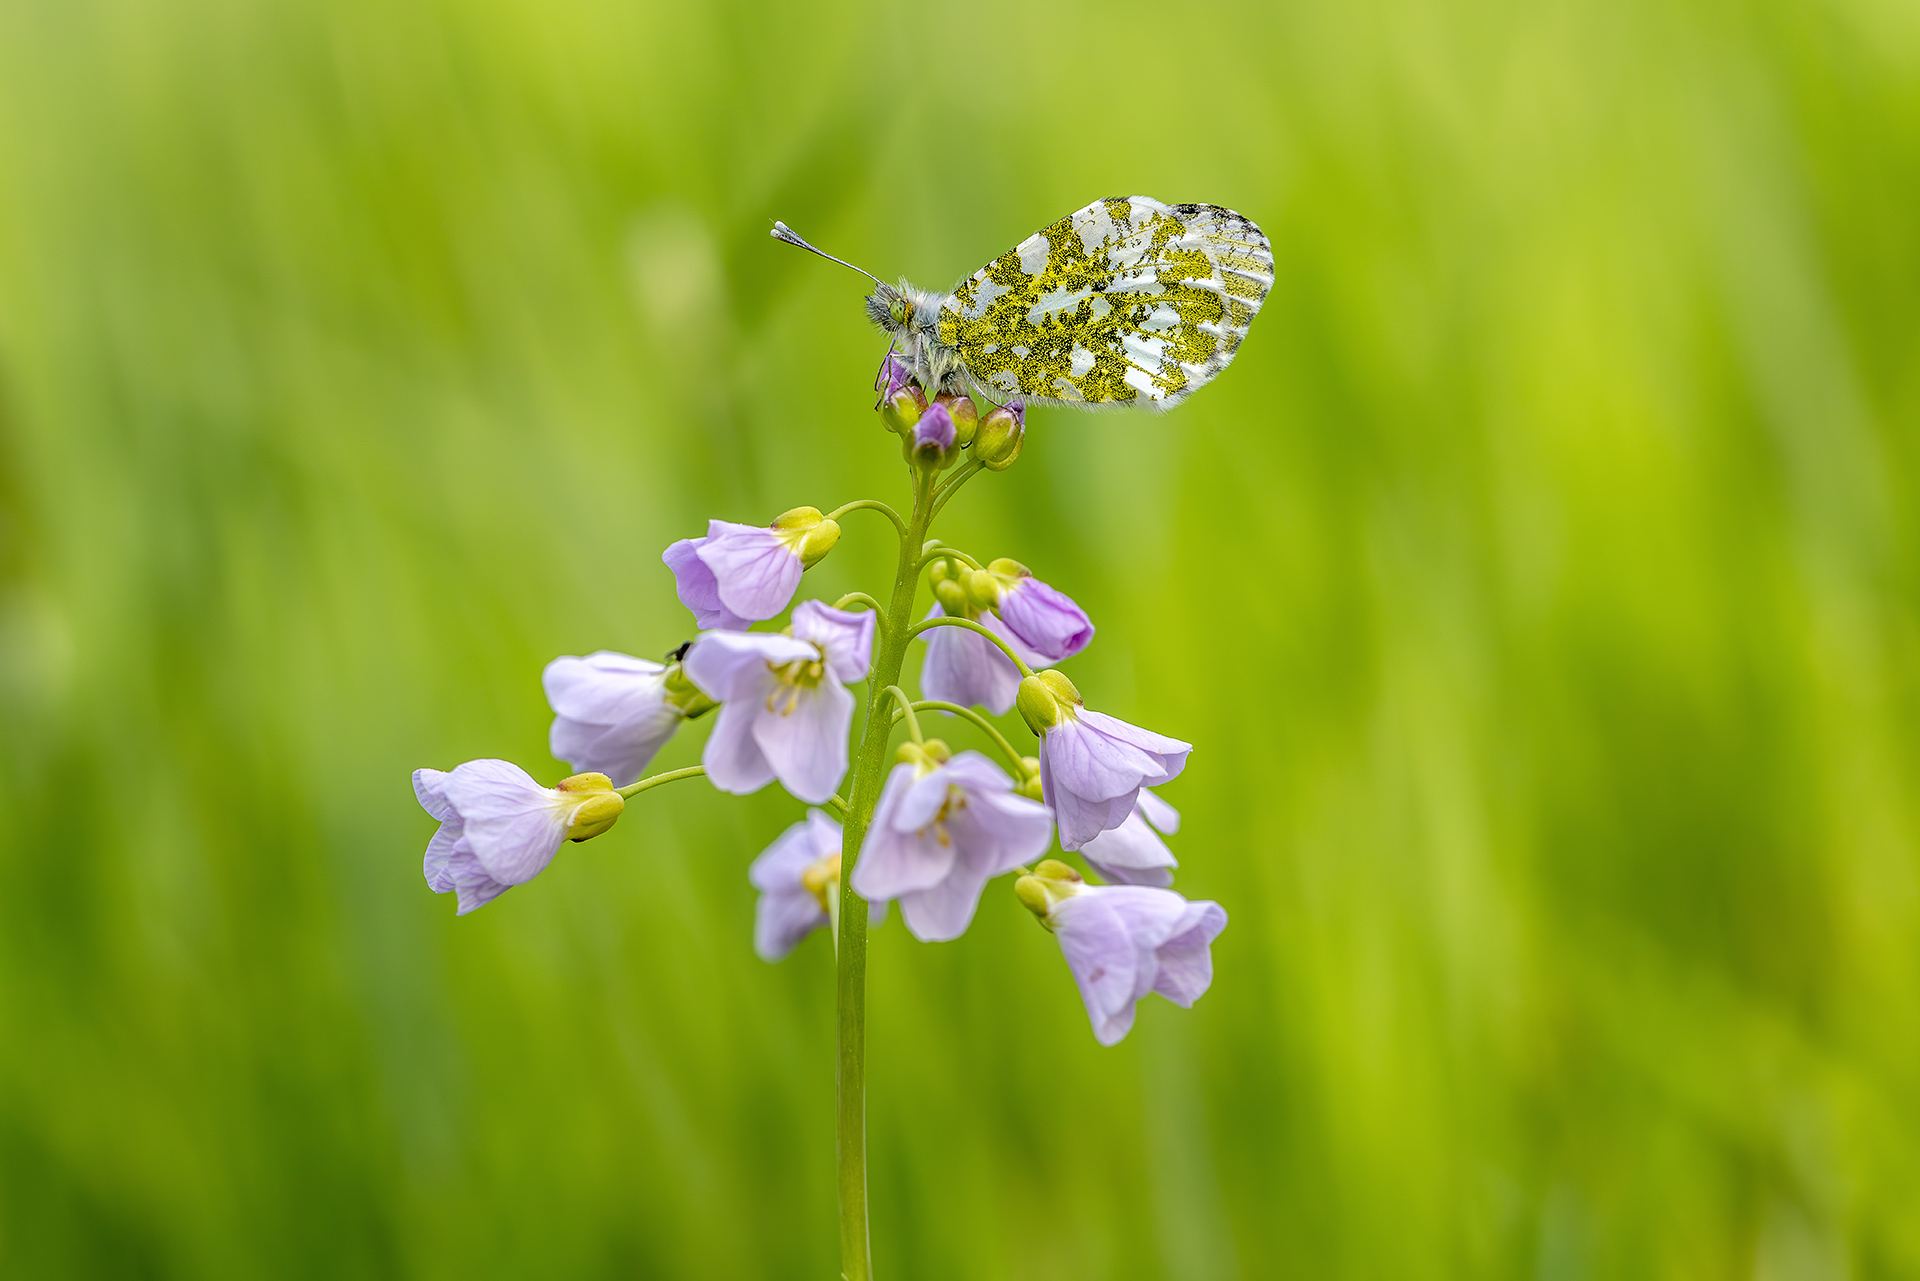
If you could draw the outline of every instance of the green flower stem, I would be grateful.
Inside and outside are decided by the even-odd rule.
[[[915,712],[913,703],[905,692],[896,684],[883,689],[881,697],[891,696],[897,705],[897,709],[889,721],[889,725],[896,724],[903,715],[908,723],[910,736],[915,744],[923,744],[925,740]]]
[[[979,562],[965,553],[951,547],[941,544],[936,541],[925,548],[917,568],[923,568],[934,561],[946,559],[956,560],[975,570],[984,569]]]
[[[985,464],[975,461],[970,461],[953,474],[946,484],[941,487],[935,498],[931,514],[936,515],[965,483],[985,468]]]
[[[703,776],[705,771],[703,766],[690,766],[645,778],[615,791],[624,798],[630,798],[653,787],[691,777]]]
[[[879,500],[855,500],[841,506],[826,514],[827,519],[837,520],[844,515],[855,510],[873,510],[885,515],[894,525],[899,536],[904,539],[907,535],[907,524],[889,504]]]
[[[884,621],[884,610],[878,600],[863,592],[851,592],[844,595],[834,603],[834,608],[843,609],[852,604],[862,604],[867,606],[878,616],[879,620]]]
[[[998,647],[1015,665],[1024,678],[1034,675],[1032,670],[1011,648],[1002,638],[975,621],[951,616],[944,616],[926,619],[910,627],[907,633],[909,639],[938,626],[957,626],[974,632],[985,637]]]
[[[1027,768],[1023,757],[990,721],[971,708],[939,700],[922,700],[909,704],[903,703],[893,719],[897,722],[902,713],[935,710],[952,713],[970,721],[994,742],[1014,766],[1016,773],[1024,776]]]
[[[837,1088],[836,1119],[841,1252],[844,1281],[871,1281],[864,1125],[865,1022],[868,904],[851,890],[852,874],[883,783],[893,718],[879,714],[880,692],[895,686],[913,629],[909,628],[918,581],[918,559],[934,512],[932,475],[915,472],[913,514],[903,530],[890,602],[877,622],[873,672],[869,687],[868,714],[853,765],[853,778],[843,830],[836,973]]]

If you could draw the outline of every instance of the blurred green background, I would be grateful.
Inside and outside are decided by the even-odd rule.
[[[873,948],[871,1132],[876,1263],[882,1278],[1542,1278],[1920,1277],[1920,557],[1920,12],[1904,0],[1383,0],[1355,5],[698,6],[589,0],[6,0],[0,18],[0,1271],[10,1277],[832,1277],[831,948],[820,935],[777,968],[753,959],[747,863],[801,808],[684,785],[646,796],[612,833],[473,917],[425,890],[411,768],[501,754],[551,780],[541,664],[603,646],[656,656],[692,632],[657,553],[713,515],[745,521],[904,489],[866,390],[882,344],[861,318],[859,279],[766,238],[773,217],[879,272],[942,286],[1092,197],[1133,192],[1234,206],[1271,234],[1278,284],[1233,369],[1167,418],[1037,411],[1020,465],[974,483],[942,523],[962,547],[1023,560],[1089,607],[1101,634],[1069,670],[1096,705],[1199,745],[1170,798],[1186,811],[1180,888],[1228,906],[1214,990],[1190,1013],[1152,1000],[1121,1048],[1096,1047],[1056,947],[998,883],[963,941],[921,947],[892,924]],[[891,568],[887,529],[857,514],[811,591],[872,587]],[[697,760],[696,726],[661,761]]]

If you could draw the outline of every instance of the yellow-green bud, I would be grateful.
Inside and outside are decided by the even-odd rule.
[[[997,607],[1004,585],[998,576],[988,571],[967,569],[963,573],[963,581],[968,599],[975,612]]]
[[[923,771],[929,771],[949,761],[952,755],[950,747],[941,739],[927,739],[924,743],[905,742],[897,749],[896,758],[900,763],[914,764]]]
[[[943,393],[936,397],[936,401],[947,406],[955,425],[955,444],[961,448],[969,446],[976,437],[979,421],[977,406],[968,396],[951,393]]]
[[[1016,406],[999,406],[981,420],[974,439],[973,457],[991,470],[1003,471],[1018,459],[1024,443],[1024,409]]]
[[[1024,678],[1018,688],[1016,704],[1021,714],[1034,733],[1041,734],[1075,715],[1075,709],[1083,705],[1077,690],[1059,670],[1049,669]]]
[[[928,405],[917,385],[898,392],[883,404],[880,411],[881,420],[887,429],[897,434],[909,434]]]
[[[675,663],[668,668],[663,678],[666,701],[688,719],[698,718],[714,710],[718,705],[687,678],[680,663]]]
[[[811,507],[799,507],[781,514],[770,527],[786,536],[785,540],[800,556],[805,566],[810,568],[826,556],[838,542],[841,532],[838,523],[825,517],[819,510]]]
[[[945,613],[952,617],[971,618],[976,615],[966,591],[959,583],[949,579],[934,582],[934,595]]]
[[[583,773],[563,779],[555,789],[568,794],[584,794],[585,799],[575,808],[569,825],[567,840],[583,841],[601,834],[611,828],[623,812],[625,801],[612,787],[609,776],[601,773]]]
[[[1022,876],[1016,881],[1015,892],[1018,900],[1038,917],[1043,925],[1048,925],[1051,912],[1057,903],[1080,892],[1085,888],[1083,879],[1073,868],[1057,860],[1049,859],[1041,861],[1032,874]]]
[[[1044,791],[1040,771],[1040,763],[1036,757],[1021,757],[1022,777],[1015,789],[1016,793],[1037,801],[1044,801]]]

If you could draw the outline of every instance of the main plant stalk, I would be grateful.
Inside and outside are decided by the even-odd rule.
[[[843,831],[837,970],[837,1158],[842,1266],[844,1281],[871,1281],[864,1123],[866,975],[868,904],[851,891],[851,876],[885,778],[893,715],[875,705],[880,692],[897,683],[912,627],[920,554],[934,511],[932,474],[916,469],[913,512],[900,545],[895,581],[885,614],[877,629],[872,680],[868,686],[867,718],[853,766],[853,779]]]

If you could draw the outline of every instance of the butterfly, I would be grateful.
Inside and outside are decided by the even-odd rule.
[[[804,241],[779,221],[771,235],[863,273],[878,286],[866,300],[867,315],[906,356],[923,386],[946,391],[975,391],[989,398],[1081,408],[1172,408],[1227,367],[1274,282],[1269,240],[1255,223],[1230,209],[1204,204],[1168,205],[1143,195],[1098,200],[1031,235],[945,294],[901,282],[895,286]]]

